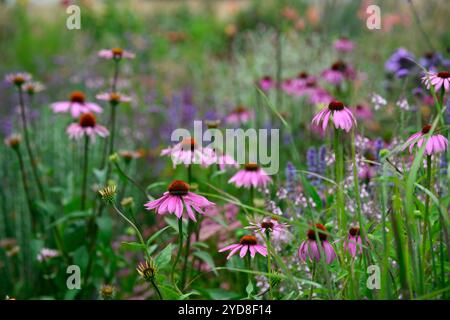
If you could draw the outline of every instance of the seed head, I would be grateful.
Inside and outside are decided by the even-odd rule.
[[[115,287],[111,285],[102,285],[100,289],[100,293],[101,297],[105,300],[111,300],[113,297],[115,293]]]
[[[110,203],[110,204],[114,203],[116,194],[116,185],[110,185],[99,190],[99,192],[101,196],[104,201]]]
[[[153,259],[150,259],[150,261],[145,261],[144,263],[140,263],[136,269],[139,274],[144,280],[148,282],[152,281],[155,277],[157,273],[157,267]]]

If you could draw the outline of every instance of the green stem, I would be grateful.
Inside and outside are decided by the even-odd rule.
[[[183,290],[186,282],[186,278],[188,266],[188,259],[190,251],[191,240],[192,228],[192,221],[193,220],[189,219],[188,224],[188,229],[186,242],[186,246],[184,260],[183,268],[182,272],[181,283],[181,290]]]
[[[156,283],[154,279],[153,280],[152,278],[151,283],[153,286],[158,295],[160,300],[164,300],[162,295],[159,289],[159,288]]]
[[[341,232],[345,235],[346,226],[345,207],[345,202],[342,183],[343,181],[344,164],[343,161],[343,146],[342,144],[340,130],[335,128],[334,133],[334,139],[335,163],[336,180],[337,188],[337,197],[336,195],[337,203],[337,214],[339,222],[339,228]]]
[[[81,210],[85,210],[86,194],[87,190],[87,181],[88,163],[89,143],[89,138],[86,134],[84,144],[84,151],[83,172],[82,184],[81,199]]]
[[[33,208],[28,182],[24,165],[23,158],[19,149],[17,147],[16,152],[18,158],[20,171],[21,173],[22,182],[25,194],[27,201],[28,208],[31,216],[33,230],[36,231],[37,225],[37,223],[35,215]]]
[[[426,261],[425,257],[426,249],[426,242],[428,237],[430,249],[431,258],[433,273],[435,281],[437,280],[437,275],[433,247],[432,235],[430,221],[430,196],[426,193],[425,206],[424,228],[423,237],[423,242],[422,246],[423,252],[422,256],[424,257],[424,262]],[[426,160],[427,164],[426,177],[426,185],[428,190],[432,193],[432,183],[431,179],[432,167],[432,162],[431,155],[427,155]]]
[[[267,268],[269,275],[270,275],[268,280],[269,282],[269,296],[270,300],[273,300],[273,294],[272,281],[271,274],[272,276],[271,257],[271,250],[270,233],[267,229],[266,232],[266,236],[267,256]]]
[[[143,193],[146,198],[148,198],[148,196],[144,188],[138,184],[135,180],[125,173],[125,172],[120,166],[117,162],[116,160],[114,163],[116,168],[118,171],[120,175],[121,175],[128,180],[134,185]]]
[[[23,91],[21,86],[18,86],[19,103],[22,123],[25,142],[26,147],[28,155],[31,165],[33,175],[36,181],[36,184],[42,201],[45,201],[45,195],[43,187],[37,171],[36,161],[32,150],[29,136],[28,127],[25,111],[25,107],[23,95]]]
[[[316,269],[316,263],[314,259],[312,269],[311,282],[314,282],[315,275]],[[311,284],[310,289],[309,300],[312,300],[314,288],[313,284]]]
[[[179,261],[181,255],[183,244],[183,225],[182,218],[179,218],[178,220],[179,238],[179,246],[176,258],[175,257],[175,261],[172,267],[171,273],[171,277],[173,284],[174,282],[174,272]]]

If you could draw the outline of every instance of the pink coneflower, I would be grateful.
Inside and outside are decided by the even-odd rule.
[[[131,101],[131,97],[124,95],[120,93],[115,92],[107,93],[109,92],[105,92],[96,95],[96,99],[105,101],[109,101],[111,104],[116,105],[120,103],[127,103]]]
[[[233,168],[239,168],[239,165],[232,156],[229,156],[229,155],[218,150],[207,147],[206,146],[203,150],[203,151],[206,156],[205,160],[207,165],[217,164],[218,165],[220,170],[224,170],[228,167]]]
[[[113,48],[111,49],[104,49],[99,51],[98,54],[99,57],[107,59],[112,59],[119,60],[123,58],[132,59],[135,57],[135,54],[131,52],[123,50],[122,48]]]
[[[362,240],[360,236],[360,228],[358,227],[352,227],[351,229],[350,227],[348,238],[345,240],[344,245],[344,250],[349,252],[349,254],[353,257],[354,257],[358,254],[362,254]]]
[[[37,81],[29,81],[31,82],[26,82],[23,86],[23,90],[29,95],[31,96],[34,95],[34,94],[42,91],[45,90],[45,86],[41,83]]]
[[[428,90],[432,85],[437,93],[441,88],[447,93],[450,89],[450,72],[446,71],[442,71],[437,73],[430,72],[424,76],[422,77],[422,81],[426,86]]]
[[[443,135],[439,134],[434,134],[428,137],[427,135],[431,129],[431,125],[427,125],[423,127],[422,131],[416,133],[409,137],[406,142],[409,146],[409,152],[412,153],[413,147],[417,144],[417,148],[421,148],[424,142],[426,141],[425,154],[430,155],[442,152],[446,150],[448,146],[448,140]]]
[[[229,181],[229,183],[234,183],[238,187],[242,187],[248,188],[253,187],[257,188],[258,187],[264,187],[273,180],[267,174],[264,170],[254,163],[249,163],[245,165],[244,169],[237,172]]]
[[[373,113],[370,107],[366,105],[362,104],[358,104],[354,109],[354,113],[356,118],[358,119],[365,120],[369,120],[373,118]]]
[[[253,112],[242,106],[238,106],[226,116],[225,121],[230,124],[236,124],[245,123],[249,121],[254,118],[254,116]]]
[[[322,72],[322,77],[329,83],[335,85],[340,85],[344,80],[349,79],[354,79],[355,77],[355,71],[343,61],[336,61],[338,62],[333,63],[331,67],[327,69]]]
[[[196,222],[196,218],[193,209],[197,212],[204,215],[205,214],[204,209],[216,205],[204,197],[189,191],[189,185],[183,181],[179,180],[175,180],[169,185],[168,189],[161,198],[149,202],[144,205],[147,210],[155,210],[156,214],[163,215],[169,213],[175,214],[179,220],[181,219],[185,208],[189,218]]]
[[[203,167],[207,167],[214,163],[214,160],[210,158],[212,152],[207,152],[207,148],[203,148],[192,138],[186,138],[174,146],[161,150],[161,156],[170,156],[172,160],[174,168],[179,164],[183,164],[186,166],[193,164],[199,164],[203,166]]]
[[[6,75],[5,79],[7,83],[13,84],[19,87],[20,86],[21,86],[27,82],[31,81],[32,77],[29,73],[23,72],[17,72],[19,73],[14,73]]]
[[[219,252],[222,252],[231,250],[227,257],[227,260],[231,258],[235,254],[239,251],[239,255],[242,259],[249,251],[251,257],[254,258],[257,252],[263,256],[267,256],[268,252],[266,246],[257,244],[257,240],[255,236],[251,235],[244,235],[240,240],[239,244],[233,244],[225,247],[219,250]]]
[[[264,76],[263,78],[259,80],[258,84],[261,89],[265,91],[271,90],[270,89],[275,87],[276,85],[275,81],[269,76]]]
[[[288,229],[289,225],[287,223],[279,222],[276,218],[266,217],[260,221],[250,222],[250,226],[246,227],[246,229],[254,230],[254,231],[262,233],[265,236],[266,232],[270,233],[272,239],[276,241],[284,241],[289,238],[289,234]]]
[[[353,42],[347,38],[343,37],[344,38],[337,39],[334,43],[334,49],[338,51],[338,52],[347,53],[351,52],[353,51],[355,46]]]
[[[67,127],[67,132],[70,138],[77,140],[87,135],[94,143],[96,135],[101,137],[105,137],[109,135],[109,131],[103,126],[97,124],[95,115],[92,113],[85,113],[80,116],[79,122],[70,124],[68,128]]]
[[[313,260],[318,262],[321,258],[321,250],[324,253],[326,262],[328,264],[332,263],[336,256],[334,249],[331,244],[327,240],[327,235],[323,232],[327,232],[325,226],[321,224],[315,224],[315,230],[312,229],[308,230],[307,235],[308,239],[302,242],[298,251],[298,255],[301,260],[305,262],[309,259],[311,261]],[[318,240],[316,236],[316,229],[318,234],[319,238]],[[320,244],[321,248],[318,248]]]
[[[356,126],[356,120],[351,112],[342,102],[338,101],[333,101],[329,103],[328,108],[325,108],[312,118],[312,123],[318,127],[322,121],[322,129],[325,130],[331,117],[333,122],[336,129],[342,129],[349,133],[354,124]]]
[[[87,102],[84,93],[78,91],[74,91],[70,96],[70,101],[63,101],[52,103],[51,106],[52,110],[56,113],[61,113],[70,112],[73,118],[78,118],[81,114],[90,112],[101,113],[102,109],[97,103]]]

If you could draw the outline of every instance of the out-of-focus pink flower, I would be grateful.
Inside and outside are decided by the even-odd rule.
[[[107,59],[112,59],[119,60],[123,58],[131,59],[135,58],[135,54],[131,52],[123,50],[122,48],[113,48],[111,49],[104,49],[99,51],[98,54],[99,57]]]
[[[43,262],[51,259],[55,257],[59,256],[59,252],[56,250],[47,248],[43,248],[38,254],[37,256],[37,260],[40,262]]]
[[[251,258],[254,258],[257,252],[263,256],[267,256],[268,252],[266,246],[257,244],[257,240],[255,236],[251,235],[246,235],[241,238],[239,244],[233,244],[225,247],[219,250],[219,252],[230,251],[227,257],[227,260],[231,258],[235,254],[239,251],[239,255],[242,259],[249,251]]]
[[[7,74],[5,78],[5,81],[9,83],[17,86],[21,86],[27,82],[31,81],[32,77],[29,73],[23,72],[19,72],[17,73]]]
[[[45,86],[41,83],[37,81],[28,81],[30,82],[26,82],[23,87],[24,92],[31,96],[34,95],[34,94],[42,91],[45,90]]]
[[[368,181],[372,179],[375,176],[376,172],[376,171],[372,165],[365,163],[359,167],[358,177],[363,180]]]
[[[209,165],[216,164],[218,165],[220,170],[224,170],[228,167],[233,168],[239,168],[239,164],[237,163],[233,157],[216,149],[208,148],[210,147],[206,147],[202,149],[205,155],[206,155],[206,159],[208,159],[207,164]]]
[[[168,213],[175,214],[178,219],[181,219],[185,209],[188,215],[191,220],[196,221],[196,218],[193,209],[200,214],[205,214],[204,209],[215,205],[204,197],[189,191],[189,187],[188,184],[180,180],[175,180],[169,185],[167,193],[166,191],[161,198],[148,202],[144,205],[147,210],[155,210],[156,214],[163,215]]]
[[[74,91],[70,96],[70,101],[63,101],[52,103],[51,106],[52,110],[56,113],[63,113],[70,112],[73,118],[78,118],[81,114],[90,112],[101,113],[102,109],[97,103],[87,102],[84,93],[78,91]]]
[[[333,85],[339,85],[345,80],[355,80],[356,78],[356,73],[352,67],[348,66],[345,62],[341,61],[336,61],[338,62],[333,63],[331,67],[327,69],[322,72],[322,77],[329,83]]]
[[[204,167],[207,167],[214,163],[214,159],[211,157],[213,153],[212,151],[208,150],[208,148],[204,148],[200,145],[192,138],[186,138],[174,146],[161,150],[161,156],[170,156],[173,163],[173,167],[176,167],[176,165],[183,164],[187,166],[194,164],[199,164]]]
[[[312,119],[312,123],[318,126],[322,122],[322,129],[325,130],[331,117],[336,129],[343,129],[348,133],[355,124],[356,127],[356,120],[353,115],[351,111],[346,107],[345,107],[343,103],[339,101],[333,101],[329,103],[328,108],[323,109]]]
[[[78,140],[87,135],[93,143],[97,135],[101,137],[105,137],[109,135],[109,131],[103,126],[97,124],[95,115],[91,113],[85,113],[80,116],[79,122],[70,124],[68,128],[67,127],[67,132],[70,138]]]
[[[259,80],[259,86],[262,90],[267,91],[270,89],[274,88],[276,86],[276,82],[269,76],[264,76],[263,78]]]
[[[422,131],[416,133],[409,137],[406,143],[409,147],[409,152],[412,153],[413,148],[416,144],[419,150],[426,141],[425,154],[430,155],[438,153],[443,152],[447,149],[448,145],[448,140],[443,135],[439,134],[434,134],[430,136],[428,134],[431,129],[431,125],[427,125],[423,127]]]
[[[100,93],[96,95],[96,99],[104,101],[109,101],[111,104],[116,105],[120,103],[126,103],[131,102],[131,97],[124,95],[120,93],[113,92],[109,93],[107,92],[103,92],[105,93]]]
[[[312,229],[308,230],[307,235],[308,239],[302,242],[298,251],[298,255],[301,260],[305,262],[309,259],[310,261],[314,261],[318,262],[321,258],[321,251],[323,251],[325,258],[326,263],[329,264],[333,262],[336,257],[335,251],[333,247],[327,240],[326,228],[321,224],[315,224],[315,230]],[[317,240],[316,233],[319,235]]]
[[[373,119],[373,113],[370,107],[366,105],[362,104],[358,104],[354,109],[354,114],[357,119],[364,120],[369,120]]]
[[[238,187],[243,187],[248,188],[253,187],[257,188],[260,187],[264,187],[273,180],[267,174],[264,170],[254,163],[249,163],[245,165],[244,169],[237,172],[229,181],[229,183],[233,183]]]
[[[254,118],[254,113],[242,106],[239,106],[231,112],[226,116],[225,121],[230,124],[237,124],[246,123]]]
[[[345,240],[344,245],[344,250],[349,252],[349,254],[353,257],[354,257],[358,254],[362,254],[362,240],[360,236],[360,228],[358,227],[352,227],[351,229],[350,227],[348,238]]]
[[[246,229],[250,229],[263,234],[264,236],[268,231],[271,235],[271,239],[275,241],[283,241],[289,239],[289,234],[288,230],[289,225],[286,223],[282,223],[275,219],[270,217],[266,217],[260,221],[252,222],[250,224]]]
[[[351,52],[354,50],[355,46],[353,42],[349,39],[344,37],[341,38],[336,40],[333,45],[336,51],[337,50],[338,52],[347,53]]]
[[[431,72],[427,73],[426,75],[422,77],[422,81],[426,86],[428,90],[432,85],[437,93],[441,88],[447,93],[450,89],[450,72],[446,71],[442,71],[437,73]]]

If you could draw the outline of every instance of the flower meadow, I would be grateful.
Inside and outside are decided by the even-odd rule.
[[[371,30],[366,26],[368,1],[221,1],[211,4],[128,1],[57,1],[50,5],[24,1],[0,4],[1,43],[0,134],[4,142],[0,147],[0,297],[8,299],[82,299],[183,300],[187,299],[298,300],[355,300],[444,299],[450,298],[449,171],[450,88],[449,7],[438,1],[379,1],[382,28]],[[271,138],[269,154],[278,160],[278,171],[273,175],[259,158],[240,161],[224,147],[211,147],[197,138],[172,139],[173,130],[183,128],[193,133],[195,121],[201,121],[203,129],[277,130],[280,139]],[[67,7],[74,4],[81,8],[81,30],[66,29]],[[251,142],[238,152],[250,151]]]

